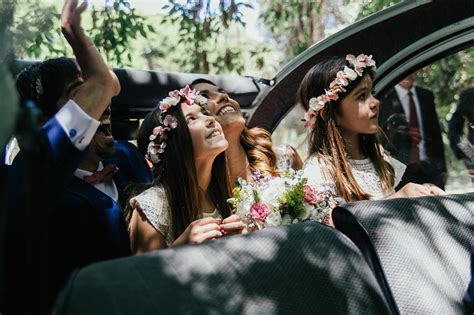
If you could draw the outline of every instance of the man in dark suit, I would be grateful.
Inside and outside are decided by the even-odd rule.
[[[55,197],[55,204],[51,209],[48,225],[49,229],[48,234],[49,297],[51,303],[73,270],[94,262],[125,256],[131,254],[128,236],[119,199],[124,200],[123,194],[126,186],[132,183],[143,183],[152,181],[152,177],[144,158],[138,152],[135,146],[125,141],[115,142],[111,132],[111,124],[110,107],[101,115],[99,127],[93,135],[89,148],[83,155],[71,179],[64,184],[65,191]],[[64,77],[64,73],[74,73],[75,64],[71,59],[57,58],[32,66],[36,71],[29,68],[19,75],[17,83],[21,97],[27,96],[36,101],[43,113],[53,113],[63,106],[62,101],[70,97],[76,87],[82,85],[82,76],[80,72],[68,78]],[[60,112],[58,121],[64,124],[67,119]],[[74,124],[82,125],[80,116],[76,116]],[[13,170],[18,162],[14,159]],[[65,91],[62,95],[56,91]],[[46,115],[45,119],[52,119]],[[48,102],[42,102],[45,98]],[[38,85],[42,86],[39,90]]]
[[[379,122],[389,139],[386,149],[395,157],[408,166],[400,185],[402,186],[409,182],[420,183],[432,183],[443,189],[447,178],[447,172],[443,145],[438,117],[436,112],[433,93],[428,90],[414,85],[417,73],[413,73],[397,84],[381,101],[379,117]]]
[[[86,7],[82,5],[77,7],[77,0],[67,0],[62,17],[63,32],[74,51],[82,71],[81,73],[71,59],[61,58],[34,65],[19,76],[17,84],[22,100],[33,100],[43,112],[41,121],[46,121],[31,147],[22,147],[11,168],[9,184],[9,200],[6,253],[7,291],[7,312],[48,313],[57,293],[62,287],[73,270],[93,262],[129,255],[130,250],[127,232],[119,201],[120,192],[128,183],[150,181],[151,175],[145,162],[134,146],[126,142],[116,144],[110,132],[110,99],[120,91],[120,86],[116,77],[107,67],[89,38],[84,33],[80,25],[80,15]],[[35,295],[25,298],[24,291],[29,291],[32,286]]]
[[[455,155],[459,159],[463,159],[468,170],[474,182],[474,88],[470,88],[461,92],[458,104],[454,113],[453,114],[448,126],[448,135],[451,147]],[[468,125],[467,141],[460,141],[464,133],[464,128],[466,121]]]

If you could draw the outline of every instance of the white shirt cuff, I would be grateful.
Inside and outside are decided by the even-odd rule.
[[[55,116],[57,120],[76,148],[82,151],[89,145],[99,126],[100,122],[92,118],[86,113],[71,99],[59,110],[59,111]]]

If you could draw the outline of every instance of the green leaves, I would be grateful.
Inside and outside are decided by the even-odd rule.
[[[113,61],[118,66],[124,66],[131,65],[132,58],[129,51],[134,48],[132,46],[132,41],[141,37],[146,39],[149,33],[154,33],[155,31],[153,27],[145,22],[145,18],[135,12],[136,11],[127,0],[116,0],[112,1],[108,1],[104,9],[99,11],[94,8],[92,13],[93,19],[93,26],[88,30],[89,34],[93,34],[93,40],[97,47],[101,47],[106,56],[109,61]]]
[[[150,33],[155,33],[155,29],[145,21],[144,17],[138,14],[128,0],[108,0],[103,8],[98,9],[94,7],[84,14],[84,25],[88,19],[92,22],[88,26],[83,26],[101,52],[105,54],[109,63],[115,66],[130,66],[132,61],[131,51],[133,42],[141,38],[146,39]],[[16,7],[21,9],[16,15],[16,21],[12,28],[12,32],[15,40],[14,48],[16,56],[20,58],[27,58],[44,59],[68,55],[69,48],[62,37],[59,29],[60,9],[54,5],[45,5],[38,1],[30,3],[23,3]]]
[[[285,192],[284,196],[281,202],[287,204],[288,208],[286,209],[291,216],[294,217],[299,218],[305,213],[304,200],[305,195],[304,190],[304,186],[305,182],[299,182],[293,187],[289,190]]]
[[[61,35],[58,27],[59,23],[59,17],[54,6],[42,6],[38,2],[34,2],[27,5],[26,11],[19,12],[11,29],[14,40],[14,49],[17,57],[24,58],[28,57],[37,59],[45,55],[53,57],[65,54],[65,50],[63,45],[61,45]]]
[[[164,19],[165,23],[178,24],[180,28],[178,44],[184,46],[184,55],[179,59],[184,71],[207,73],[211,73],[234,72],[239,74],[243,72],[244,68],[241,58],[241,52],[240,48],[229,44],[225,47],[219,47],[219,38],[225,37],[229,36],[229,29],[234,25],[244,25],[241,9],[245,7],[251,7],[251,5],[245,1],[229,0],[220,0],[217,7],[212,6],[211,0],[190,0],[183,4],[170,0],[169,3],[162,8],[168,11]]]

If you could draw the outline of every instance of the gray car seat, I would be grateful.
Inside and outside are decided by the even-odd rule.
[[[470,274],[470,250],[474,243],[474,193],[459,195],[451,195],[410,199],[395,199],[383,201],[370,201],[347,203],[342,206],[353,214],[366,230],[380,258],[381,265],[401,314],[462,314],[466,311],[461,301],[468,285]],[[343,231],[357,243],[361,243],[354,237],[355,231]],[[343,211],[335,210],[335,224],[338,225],[338,217]],[[365,252],[366,258],[372,255],[370,250]]]
[[[184,246],[148,253],[143,255],[94,264],[79,271],[70,282],[59,299],[56,314],[178,314],[182,313],[205,314],[392,314],[391,309],[373,273],[362,254],[348,238],[336,230],[314,222],[305,223],[268,229],[245,235],[228,237],[198,245]]]

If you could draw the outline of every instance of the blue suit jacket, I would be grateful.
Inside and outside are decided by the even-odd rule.
[[[40,309],[44,312],[48,310],[57,293],[73,270],[93,262],[130,255],[129,241],[120,205],[92,186],[77,178],[73,174],[85,154],[75,147],[56,119],[52,118],[43,126],[36,139],[38,146],[34,148],[34,152],[21,152],[14,162],[9,172],[8,188],[9,192],[9,203],[7,221],[6,267],[7,293],[6,299],[7,303],[6,311],[18,312],[24,309],[34,312]],[[152,177],[144,160],[133,145],[127,142],[117,142],[117,156],[106,162],[113,162],[120,168],[114,179],[119,192],[131,182],[150,182]],[[29,305],[25,305],[25,288],[31,286],[36,288],[37,295]]]
[[[51,303],[56,295],[63,286],[73,270],[95,262],[126,256],[131,254],[129,239],[124,219],[121,205],[102,192],[77,177],[73,177],[67,186],[62,198],[57,205],[50,218],[49,237],[49,268],[49,273],[52,281],[51,286]],[[124,189],[130,184],[150,182],[153,178],[146,164],[144,157],[140,156],[135,146],[127,141],[117,141],[116,146],[116,156],[110,160],[104,161],[104,164],[112,163],[118,166],[119,170],[113,178],[119,192],[119,199],[126,200],[129,196],[123,196]]]

